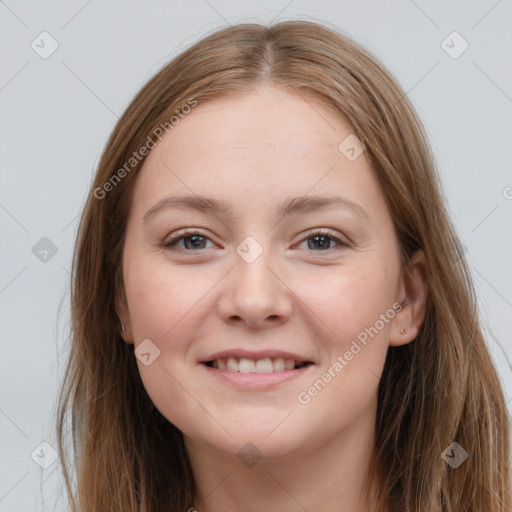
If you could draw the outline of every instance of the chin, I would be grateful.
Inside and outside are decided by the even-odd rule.
[[[257,459],[262,463],[277,459],[282,460],[295,457],[308,450],[308,446],[314,438],[311,432],[300,431],[297,424],[290,423],[287,427],[278,423],[283,420],[282,416],[279,421],[274,423],[261,421],[261,418],[253,423],[232,425],[228,430],[233,436],[224,435],[213,438],[204,436],[201,441],[216,450],[238,458],[243,462],[246,457],[250,459]],[[207,436],[207,432],[202,433]]]

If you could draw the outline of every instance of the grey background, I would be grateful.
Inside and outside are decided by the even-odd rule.
[[[65,334],[69,321],[68,295],[72,249],[80,210],[103,146],[115,122],[136,92],[164,63],[205,34],[228,23],[296,18],[332,22],[371,50],[399,80],[424,122],[439,165],[451,214],[467,251],[478,295],[483,324],[512,410],[512,338],[512,275],[510,271],[512,248],[512,198],[511,145],[512,123],[512,1],[332,1],[274,1],[192,0],[188,2],[80,1],[47,2],[0,0],[0,46],[3,50],[0,71],[0,173],[0,219],[2,230],[0,292],[2,356],[0,360],[1,395],[0,400],[0,512],[65,510],[65,502],[60,495],[58,463],[43,470],[30,456],[35,449],[42,459],[51,462],[51,451],[38,447],[43,440],[54,446],[54,405],[65,359]],[[470,44],[458,58],[451,58],[441,44],[455,30]],[[58,42],[58,49],[45,60],[30,46],[38,43],[44,30]],[[51,240],[58,252],[37,257],[43,236]],[[455,51],[462,46],[448,41]]]

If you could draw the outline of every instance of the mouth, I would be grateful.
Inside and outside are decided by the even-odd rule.
[[[268,357],[253,359],[245,357],[231,357],[224,357],[202,362],[205,366],[213,369],[222,370],[227,372],[248,374],[249,373],[258,373],[262,374],[286,372],[293,370],[297,370],[313,364],[311,361],[304,361],[279,357],[272,358]]]
[[[311,359],[292,353],[273,349],[254,351],[243,349],[229,349],[209,355],[199,364],[212,379],[212,384],[217,382],[232,389],[243,392],[252,392],[271,391],[282,385],[286,386],[287,384],[309,375],[317,363]]]

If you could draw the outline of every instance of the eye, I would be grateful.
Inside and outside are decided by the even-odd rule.
[[[202,249],[206,249],[205,244],[206,242],[211,240],[200,233],[196,231],[186,231],[168,239],[161,245],[165,248],[175,248],[178,250],[190,252]],[[332,235],[328,230],[319,230],[314,232],[301,243],[312,241],[312,243],[307,243],[307,248],[313,250],[316,252],[321,252],[334,248],[328,246],[334,241],[339,247],[347,247],[348,245]],[[184,246],[180,247],[177,245],[183,241]]]
[[[205,241],[209,240],[208,238],[195,231],[186,231],[167,240],[163,245],[164,248],[176,247],[180,250],[192,250],[205,249],[204,245]],[[177,247],[178,243],[182,241],[184,242],[184,247]]]
[[[322,252],[330,249],[333,247],[328,247],[329,243],[333,241],[339,246],[344,247],[348,246],[348,245],[332,235],[329,231],[323,230],[318,230],[305,239],[302,243],[312,241],[312,243],[308,243],[307,246],[308,249],[316,249],[320,248],[320,251],[314,251],[317,252]]]

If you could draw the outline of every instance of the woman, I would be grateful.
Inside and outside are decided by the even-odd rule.
[[[482,337],[470,274],[452,224],[447,215],[433,157],[417,114],[396,82],[375,58],[347,36],[312,22],[288,21],[268,27],[247,23],[216,31],[178,56],[145,85],[123,114],[105,147],[81,221],[73,266],[71,352],[59,402],[59,451],[73,511],[297,510],[506,512],[511,509],[508,417],[501,385]],[[66,460],[66,420],[71,414],[77,488],[72,487]]]

